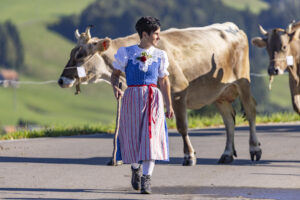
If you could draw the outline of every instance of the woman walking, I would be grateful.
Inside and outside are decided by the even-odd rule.
[[[168,136],[165,117],[172,118],[174,114],[171,102],[170,86],[167,69],[169,65],[167,55],[164,51],[157,48],[156,47],[160,39],[160,24],[159,20],[153,17],[142,17],[137,22],[135,27],[140,39],[140,43],[132,46],[124,47],[119,48],[115,56],[115,62],[113,62],[114,70],[111,77],[114,93],[117,99],[122,97],[122,103],[120,120],[119,135],[120,147],[123,163],[131,163],[132,176],[131,181],[132,187],[136,190],[141,190],[142,194],[151,194],[151,177],[155,164],[155,160],[169,161]],[[123,71],[126,76],[126,80],[128,87],[124,93],[118,88],[119,76]],[[166,105],[166,114],[164,111],[164,100]],[[159,83],[160,89],[157,88],[157,82]]]

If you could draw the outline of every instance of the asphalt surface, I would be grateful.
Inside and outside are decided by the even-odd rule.
[[[294,200],[300,199],[300,124],[256,126],[263,153],[260,162],[251,162],[249,152],[249,132],[247,127],[236,127],[235,143],[238,156],[231,165],[217,165],[218,160],[223,152],[225,145],[225,128],[194,129],[190,131],[191,140],[197,153],[197,165],[192,167],[185,167],[181,165],[183,158],[183,145],[181,137],[175,130],[170,132],[170,163],[158,163],[155,167],[152,179],[152,185],[153,195],[142,195],[131,189],[130,182],[131,174],[129,165],[114,167],[105,165],[110,159],[112,151],[113,135],[99,134],[83,136],[48,138],[8,141],[0,141],[0,199],[41,199],[48,200],[65,199],[69,200],[76,199],[183,199],[230,199],[234,200],[249,199],[271,199]]]

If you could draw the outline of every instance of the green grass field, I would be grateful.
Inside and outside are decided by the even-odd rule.
[[[97,83],[86,86],[82,86],[82,94],[75,96],[74,89],[60,89],[57,84],[39,85],[21,85],[18,89],[6,88],[0,88],[0,125],[14,125],[21,119],[38,123],[44,125],[68,126],[75,125],[98,124],[96,123],[108,124],[113,123],[115,118],[116,101],[113,96],[110,85]],[[25,61],[26,69],[21,75],[21,81],[38,81],[57,80],[63,68],[67,62],[71,50],[75,44],[67,40],[58,34],[47,29],[47,26],[58,21],[61,16],[79,14],[89,4],[95,0],[0,0],[0,23],[9,20],[16,25],[21,37],[25,52]],[[288,92],[288,86],[286,79],[275,81],[271,95],[272,102],[291,107],[290,100],[285,101],[285,98],[290,99]],[[268,7],[260,0],[223,0],[227,5],[243,10],[248,4],[253,12],[257,12]]]
[[[59,125],[66,124],[84,124],[101,122],[106,123],[113,121],[115,112],[112,108],[115,108],[115,101],[110,101],[107,99],[107,95],[112,93],[110,89],[105,87],[102,85],[88,85],[95,90],[99,90],[99,94],[81,94],[77,96],[74,95],[74,90],[62,89],[58,88],[58,86],[48,85],[24,85],[17,89],[5,88],[0,88],[1,95],[0,102],[3,107],[2,107],[0,116],[2,124],[8,124],[15,123],[20,119],[31,121],[44,125],[55,124]],[[85,87],[82,87],[82,92],[85,93]]]
[[[274,78],[271,91],[270,92],[270,97],[271,103],[275,103],[276,104],[281,105],[284,107],[289,107],[292,109],[291,97],[290,93],[289,84],[289,79],[288,74],[283,74],[285,75],[278,76]]]
[[[270,103],[277,105],[279,105],[287,111],[292,112],[293,112],[293,108],[292,107],[290,91],[289,86],[289,79],[288,74],[283,74],[285,75],[276,76],[273,81],[271,90],[269,90],[269,95]],[[257,110],[264,112],[266,105],[269,102],[259,102],[257,105]],[[267,85],[264,87],[268,87],[269,81],[269,76],[264,76],[266,77],[251,77],[251,80],[254,81],[257,79],[264,79],[264,81]],[[260,73],[262,74],[266,74],[267,72],[266,71],[268,70],[264,70]]]

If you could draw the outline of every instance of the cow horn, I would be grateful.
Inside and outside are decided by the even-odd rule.
[[[79,40],[80,36],[78,29],[76,29],[76,32],[75,30],[74,34],[77,40]]]
[[[293,20],[288,26],[286,30],[286,31],[288,34],[292,33],[292,29],[295,23],[295,20]]]
[[[293,23],[290,23],[287,28],[286,31],[288,34],[292,33],[292,31]]]
[[[259,28],[262,35],[266,36],[268,33],[260,24],[259,27]]]
[[[92,26],[94,25],[91,25],[87,26],[87,27],[85,31],[87,38],[87,40],[91,39],[90,28],[94,27]]]

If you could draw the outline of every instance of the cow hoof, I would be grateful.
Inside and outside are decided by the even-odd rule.
[[[196,157],[191,158],[193,157],[186,157],[188,158],[184,158],[183,166],[195,166],[196,164]]]
[[[220,164],[228,164],[232,163],[234,159],[233,156],[226,155],[222,155],[218,162]]]
[[[122,160],[115,161],[117,162],[115,163],[114,164],[112,159],[105,165],[112,166],[120,166],[124,163],[123,162]]]
[[[251,160],[254,161],[256,157],[256,161],[259,161],[261,159],[262,151],[263,150],[260,150],[256,151],[252,151],[250,152]]]

